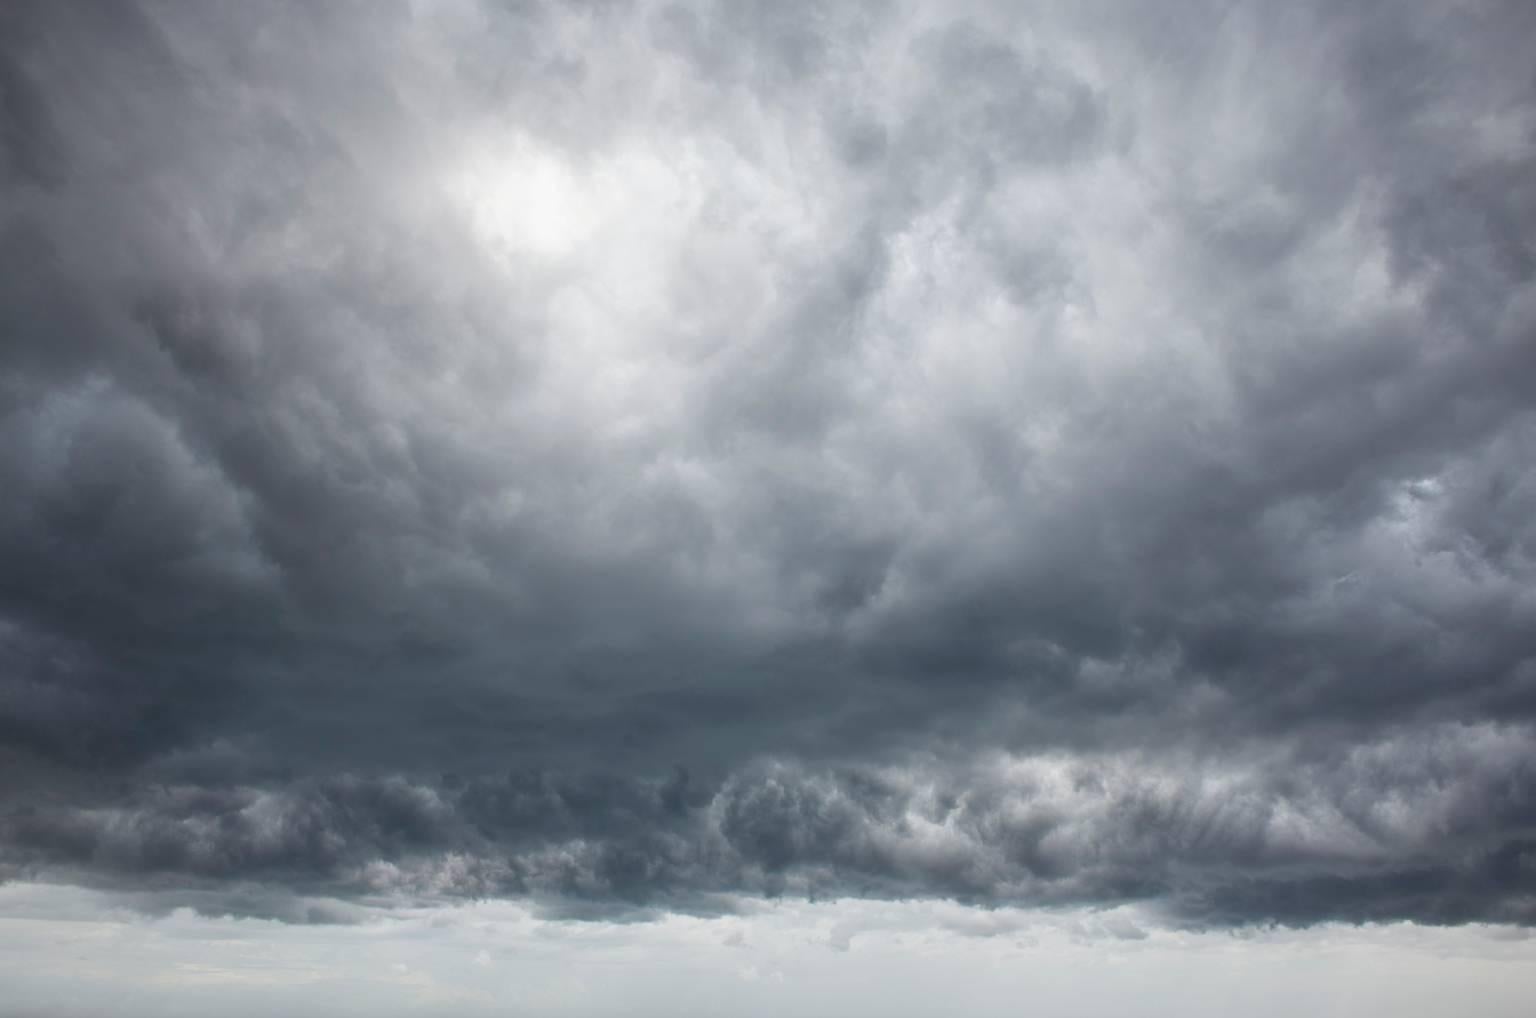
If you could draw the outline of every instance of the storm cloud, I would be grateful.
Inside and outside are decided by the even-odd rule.
[[[1175,925],[1391,920],[1536,923],[1536,95],[1531,4],[1127,3],[102,3],[6,3],[0,31],[0,875],[226,901],[530,898],[567,913],[727,912],[747,897],[943,898],[985,906],[1145,904]]]

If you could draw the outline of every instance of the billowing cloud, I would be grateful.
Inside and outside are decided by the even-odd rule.
[[[0,17],[0,762],[0,872],[171,895],[529,897],[570,910],[730,910],[742,895],[951,899],[989,905],[1142,903],[1171,923],[1401,919],[1530,923],[1536,916],[1536,412],[1536,85],[1523,44],[1536,28],[1526,5],[1136,4],[721,3],[11,4]]]

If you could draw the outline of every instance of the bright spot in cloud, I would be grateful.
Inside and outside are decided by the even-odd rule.
[[[636,150],[570,153],[525,135],[480,139],[450,163],[444,183],[449,199],[464,214],[479,240],[497,256],[565,259],[577,256],[602,262],[614,255],[635,253],[637,246],[676,234],[678,222],[688,219],[689,191],[678,164],[681,158],[667,160],[652,152]]]
[[[449,191],[485,242],[508,253],[528,253],[546,256],[566,255],[589,240],[601,222],[603,211],[591,171],[582,172],[550,151],[523,139],[506,145],[487,146],[462,162],[450,176]]]

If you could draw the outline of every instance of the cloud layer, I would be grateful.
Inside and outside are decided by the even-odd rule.
[[[1536,413],[1536,84],[1523,43],[1536,29],[1527,4],[1090,4],[722,3],[7,4],[0,39],[0,763],[0,863],[10,872],[160,887],[246,885],[325,894],[536,895],[576,908],[722,908],[736,894],[953,898],[991,904],[1150,902],[1191,923],[1384,919],[1532,921],[1536,898]]]

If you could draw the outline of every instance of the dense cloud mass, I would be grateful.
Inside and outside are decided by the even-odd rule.
[[[1531,3],[720,2],[36,3],[0,6],[0,874],[167,895],[197,892],[288,919],[280,901],[529,897],[570,914],[728,910],[743,896],[946,898],[982,905],[1146,904],[1188,925],[1384,920],[1536,922],[1536,94]]]

